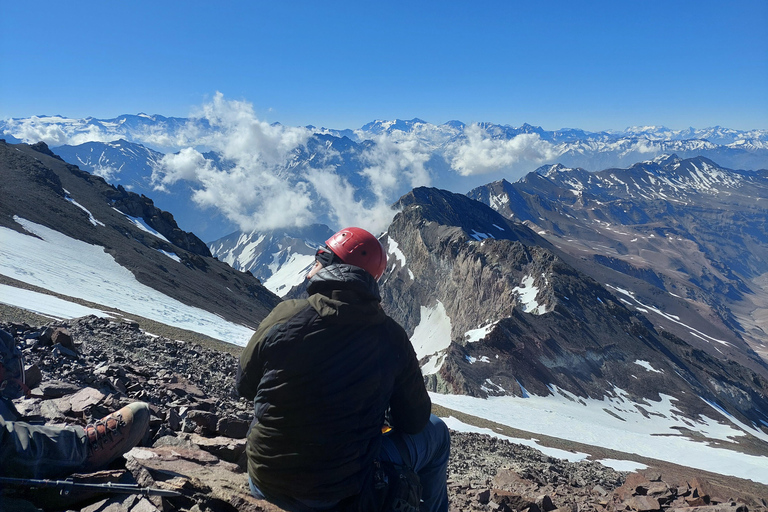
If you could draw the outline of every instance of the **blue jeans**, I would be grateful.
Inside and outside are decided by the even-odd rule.
[[[422,502],[420,508],[420,512],[448,512],[447,483],[447,470],[450,448],[450,436],[447,426],[436,415],[431,415],[429,423],[420,433],[411,435],[393,431],[383,436],[379,459],[399,465],[409,465],[419,476],[422,487]],[[265,496],[249,478],[251,493],[257,498],[266,499],[278,506],[292,512],[302,512],[332,510],[339,502],[317,502],[301,501],[290,498],[282,499]]]

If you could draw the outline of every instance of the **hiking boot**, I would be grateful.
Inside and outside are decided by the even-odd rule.
[[[149,406],[143,402],[134,402],[85,427],[85,431],[89,448],[89,454],[82,469],[93,471],[106,466],[141,442],[148,430],[150,415]]]

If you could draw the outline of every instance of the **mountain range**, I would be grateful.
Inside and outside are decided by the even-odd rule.
[[[671,437],[688,451],[702,438],[712,446],[746,452],[739,476],[768,480],[761,472],[768,449],[768,364],[766,360],[766,227],[766,170],[733,170],[704,156],[681,154],[655,157],[595,171],[561,163],[541,166],[516,181],[489,181],[463,194],[440,187],[412,187],[393,202],[393,217],[380,238],[390,258],[381,286],[384,308],[410,335],[435,403],[489,417],[544,398],[598,414],[600,424],[639,434],[638,425],[655,425],[654,435]],[[179,227],[173,214],[156,207],[152,196],[166,194],[195,211],[192,195],[153,191],[152,178],[159,155],[128,140],[103,145],[114,151],[108,159],[96,147],[88,159],[78,146],[66,158],[80,162],[109,162],[106,178],[85,172],[61,159],[44,144],[0,144],[1,195],[0,224],[4,239],[3,284],[100,304],[85,281],[52,287],[41,276],[52,276],[21,242],[38,248],[42,238],[51,254],[74,240],[100,249],[142,284],[182,304],[211,312],[225,321],[252,329],[280,298],[301,296],[303,269],[311,263],[314,250],[335,229],[323,222],[304,229],[238,230],[209,244]],[[314,134],[291,152],[291,161],[283,169],[311,168],[321,159],[359,187],[366,181],[358,174],[368,149],[388,142],[378,138],[385,132],[399,138],[467,129],[459,122],[434,127],[416,120],[366,125],[373,138],[359,142],[330,132]],[[592,439],[597,445],[649,455],[650,446],[605,446],[620,439]],[[516,139],[501,126],[480,128],[509,142]],[[552,141],[578,137],[578,133],[548,134]],[[211,336],[243,345],[247,332],[241,337]],[[205,158],[226,168],[226,160],[214,153]],[[525,134],[549,142],[531,126]],[[136,127],[158,122],[146,117]],[[761,133],[749,143],[759,147]]]
[[[500,179],[515,181],[536,167],[556,163],[592,172],[628,166],[664,155],[675,154],[681,158],[704,156],[727,168],[755,170],[768,168],[768,130],[735,130],[721,127],[675,130],[662,127],[635,127],[620,131],[592,132],[578,129],[548,130],[527,124],[517,127],[487,123],[466,124],[455,120],[437,126],[419,119],[370,122],[357,130],[271,125],[243,115],[232,121],[232,112],[226,111],[195,118],[177,118],[143,114],[123,115],[113,119],[71,119],[54,115],[0,121],[0,136],[11,142],[46,142],[63,160],[106,178],[111,183],[152,198],[159,208],[173,212],[179,225],[210,242],[234,232],[297,227],[318,223],[334,226],[363,222],[416,186],[433,186],[461,193]],[[272,189],[272,182],[287,183],[306,210],[294,218],[268,219],[267,202],[284,192]],[[341,196],[360,205],[356,214],[336,203]],[[252,188],[252,195],[232,194],[233,189]],[[377,229],[384,229],[391,218],[377,223]]]

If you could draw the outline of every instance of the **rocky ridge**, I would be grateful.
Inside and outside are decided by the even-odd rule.
[[[635,164],[626,169],[607,169],[594,173],[561,165],[543,166],[513,184],[502,180],[471,190],[468,196],[486,203],[506,217],[524,223],[562,250],[581,260],[593,260],[593,277],[603,274],[605,280],[627,289],[618,273],[647,282],[648,287],[632,286],[640,303],[652,304],[682,319],[683,326],[659,317],[665,328],[684,338],[689,325],[712,334],[745,352],[745,342],[764,358],[741,364],[766,365],[765,337],[766,327],[761,312],[767,308],[762,275],[768,274],[768,234],[766,230],[768,183],[766,172],[728,169],[702,157],[684,159],[671,155]],[[694,306],[706,318],[697,320],[687,310]]]
[[[35,327],[18,323],[0,323],[0,327],[12,333],[25,352],[28,382],[33,388],[32,398],[16,400],[17,407],[28,421],[83,425],[131,401],[143,400],[153,408],[149,438],[106,471],[74,477],[75,481],[132,483],[179,492],[177,497],[106,495],[74,493],[64,497],[49,489],[27,490],[7,487],[0,489],[0,511],[24,511],[29,510],[99,512],[187,511],[191,512],[278,511],[273,505],[253,498],[248,494],[243,453],[246,433],[251,415],[251,405],[234,394],[233,384],[237,357],[227,352],[208,349],[189,342],[154,336],[140,330],[137,324],[89,317]],[[694,476],[667,478],[655,471],[627,475],[593,462],[572,463],[549,457],[536,450],[486,435],[453,432],[449,474],[449,495],[451,511],[511,511],[544,512],[680,510],[687,512],[739,512],[768,510],[768,504],[759,493],[768,489],[758,485],[756,489],[716,484]]]
[[[397,203],[400,209],[382,240],[390,255],[388,268],[381,282],[383,308],[409,332],[431,391],[483,397],[494,395],[550,395],[551,385],[581,398],[614,397],[624,391],[633,402],[659,401],[661,393],[673,396],[686,416],[692,419],[709,412],[701,397],[759,426],[768,416],[768,368],[747,357],[719,357],[720,352],[708,351],[684,338],[651,323],[648,310],[630,309],[620,295],[583,271],[584,265],[522,224],[507,219],[488,206],[458,194],[432,188],[416,188]],[[438,318],[450,329],[450,342],[438,348],[435,343],[421,343],[417,330]],[[647,361],[657,372],[637,372],[636,361]]]

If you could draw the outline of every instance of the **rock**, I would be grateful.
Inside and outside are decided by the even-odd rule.
[[[700,496],[692,497],[694,496],[685,498],[685,502],[687,503],[689,507],[700,507],[704,506],[709,505],[709,496]]]
[[[243,420],[232,417],[220,418],[216,426],[216,432],[223,436],[238,439],[242,439],[246,438],[250,425],[250,421]]]
[[[541,495],[536,498],[535,502],[537,506],[541,511],[546,512],[551,512],[557,508],[553,503],[551,497],[548,495]]]
[[[58,398],[75,393],[81,389],[81,386],[69,382],[53,380],[42,381],[39,388],[45,398]]]
[[[625,501],[625,505],[630,509],[640,512],[650,512],[660,510],[661,507],[657,499],[650,496],[635,496]]]
[[[233,383],[238,363],[236,357],[189,343],[147,335],[131,324],[93,317],[86,317],[65,322],[54,322],[50,326],[66,328],[79,348],[79,358],[56,357],[53,346],[41,342],[43,328],[13,326],[16,338],[38,341],[25,349],[26,364],[38,367],[43,381],[34,391],[35,399],[15,401],[20,412],[61,423],[83,425],[101,409],[113,410],[130,401],[142,399],[151,405],[150,446],[139,446],[113,465],[125,464],[125,473],[142,486],[179,490],[183,496],[171,498],[132,496],[103,496],[78,508],[100,504],[101,510],[216,512],[277,512],[281,509],[250,496],[244,462],[245,437],[252,417],[252,403],[235,396]],[[734,497],[727,491],[686,475],[691,484],[666,481],[660,473],[651,469],[632,474],[623,473],[590,461],[570,462],[549,457],[535,449],[483,434],[452,432],[448,488],[451,512],[486,512],[490,510],[516,510],[520,512],[616,512],[627,509],[625,501],[634,498],[656,498],[663,512],[684,508],[686,512],[747,512],[746,505],[723,504],[714,496]],[[748,512],[768,512],[768,504],[750,494]],[[23,499],[7,510],[38,511],[30,501]],[[706,495],[711,502],[699,507],[689,507],[685,499],[703,500]],[[640,511],[640,500],[634,500],[634,510]],[[180,432],[184,421],[191,433]],[[73,506],[60,509],[77,510]],[[4,495],[0,499],[16,498]]]
[[[195,410],[188,410],[184,422],[188,424],[191,423],[203,429],[204,432],[212,433],[216,432],[216,426],[218,422],[218,417],[213,413],[207,411]]]
[[[25,367],[25,383],[31,390],[37,387],[41,384],[43,376],[42,377],[42,372],[39,367],[35,364]]]
[[[629,474],[626,478],[624,484],[615,491],[616,494],[621,501],[625,501],[635,495],[646,495],[648,490],[651,486],[651,482],[642,474],[638,472],[634,472]]]
[[[262,512],[268,510],[280,510],[250,496],[246,474],[235,465],[221,460],[207,452],[198,448],[161,447],[159,448],[141,448],[132,450],[125,457],[134,459],[133,468],[143,467],[159,485],[176,490],[188,497],[201,493],[207,495],[209,501],[219,501],[230,505],[240,511]]]
[[[534,501],[512,492],[494,489],[491,494],[491,502],[496,504],[498,510],[512,510],[521,511],[526,509],[530,512],[540,512],[539,508]]]
[[[89,387],[82,389],[67,399],[71,405],[71,410],[76,413],[80,413],[92,406],[100,403],[105,397],[105,395],[99,391],[93,388]]]
[[[71,334],[67,329],[61,328],[57,328],[51,335],[51,340],[52,344],[59,344],[63,347],[74,352],[78,352],[74,344]]]
[[[245,451],[246,443],[246,439],[234,439],[222,436],[211,438],[207,438],[196,434],[192,434],[189,439],[193,444],[227,462],[237,463],[240,458]]]
[[[166,420],[170,428],[175,431],[180,431],[182,427],[182,419],[177,409],[176,408],[172,408],[168,410]]]
[[[743,504],[737,504],[733,505],[721,505],[701,506],[667,509],[671,512],[748,512],[748,508]]]
[[[688,484],[692,491],[692,495],[694,498],[699,497],[703,498],[705,501],[709,502],[709,497],[714,494],[712,486],[707,480],[698,478],[694,478],[688,482]]]
[[[499,470],[493,480],[493,484],[495,488],[511,491],[518,489],[529,489],[532,485],[531,481],[522,478],[514,471],[510,469]]]

